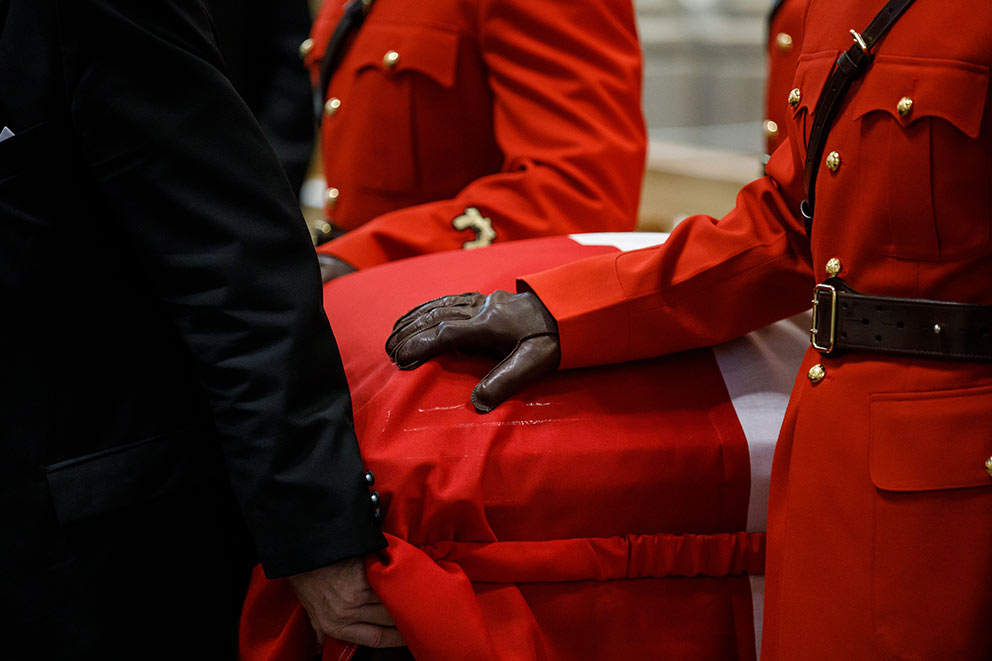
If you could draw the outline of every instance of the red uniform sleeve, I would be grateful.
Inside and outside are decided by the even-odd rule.
[[[768,162],[769,175],[742,188],[734,210],[719,220],[703,215],[690,217],[678,225],[663,246],[599,256],[526,277],[518,285],[535,291],[558,321],[562,348],[561,368],[622,362],[720,343],[809,308],[814,281],[808,242],[798,210],[802,196],[801,173],[796,172],[788,138]]]
[[[504,157],[501,171],[474,181],[453,198],[386,213],[319,249],[360,268],[419,254],[461,248],[478,238],[472,229],[457,229],[453,222],[472,208],[489,221],[495,236],[478,232],[479,244],[548,235],[595,231],[626,231],[634,228],[645,159],[646,139],[641,104],[641,56],[630,0],[601,0],[581,2],[534,3],[523,0],[481,2],[478,17],[480,47],[493,96],[494,133]]]

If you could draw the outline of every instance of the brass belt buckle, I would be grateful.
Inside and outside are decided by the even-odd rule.
[[[810,330],[810,341],[813,348],[827,354],[831,353],[834,347],[836,326],[837,292],[836,288],[831,285],[821,283],[814,286],[814,293],[812,301],[813,306],[812,311],[812,327]],[[821,301],[820,296],[822,292],[830,292],[830,311],[829,342],[826,346],[818,344],[819,306],[827,301]]]

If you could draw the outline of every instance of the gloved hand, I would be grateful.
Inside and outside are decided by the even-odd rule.
[[[557,323],[535,294],[529,292],[516,294],[498,290],[486,297],[477,292],[441,297],[418,306],[400,318],[395,324],[386,344],[386,351],[401,370],[413,369],[432,357],[459,350],[494,353],[501,361],[476,385],[471,394],[472,405],[480,412],[488,412],[537,378],[557,368],[561,357]]]
[[[320,267],[322,283],[326,283],[336,278],[357,271],[355,268],[343,261],[331,255],[322,253],[317,253],[318,262]]]

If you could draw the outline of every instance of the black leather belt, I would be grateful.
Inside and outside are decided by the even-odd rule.
[[[853,290],[840,278],[830,278],[814,288],[811,345],[823,354],[831,354],[840,350],[853,350],[975,360],[992,360],[992,306],[928,300],[864,295]]]

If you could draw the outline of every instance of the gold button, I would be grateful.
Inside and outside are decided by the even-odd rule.
[[[836,277],[842,268],[841,261],[835,257],[828,260],[826,264],[826,272],[829,277]]]
[[[776,122],[772,120],[765,120],[763,125],[766,136],[770,138],[776,138],[779,134],[779,128]]]
[[[336,204],[339,198],[340,193],[337,188],[332,187],[325,190],[325,205],[329,208],[333,208]]]
[[[794,108],[798,106],[800,102],[801,98],[801,92],[799,88],[795,88],[789,93],[788,100],[789,105]]]
[[[897,111],[901,116],[905,116],[909,114],[912,108],[913,104],[913,100],[908,97],[902,97],[897,104]]]
[[[383,57],[383,63],[387,68],[392,69],[397,63],[400,57],[399,53],[393,50],[389,50]]]
[[[299,47],[299,54],[301,58],[306,58],[312,51],[314,47],[314,43],[313,39],[308,38],[301,43]]]
[[[810,368],[807,375],[810,381],[815,384],[821,381],[825,376],[825,367],[821,364],[816,364]]]
[[[335,97],[331,97],[324,105],[324,113],[328,116],[333,116],[341,106],[341,100]]]
[[[839,153],[835,151],[831,151],[826,158],[826,165],[831,171],[836,172],[840,166],[841,162],[841,158]]]
[[[985,465],[986,470],[990,476],[991,478],[992,476],[992,457],[990,457],[990,458],[986,460]]]
[[[791,51],[793,47],[793,38],[788,34],[783,32],[777,34],[775,42],[777,47],[780,52],[786,53]]]

